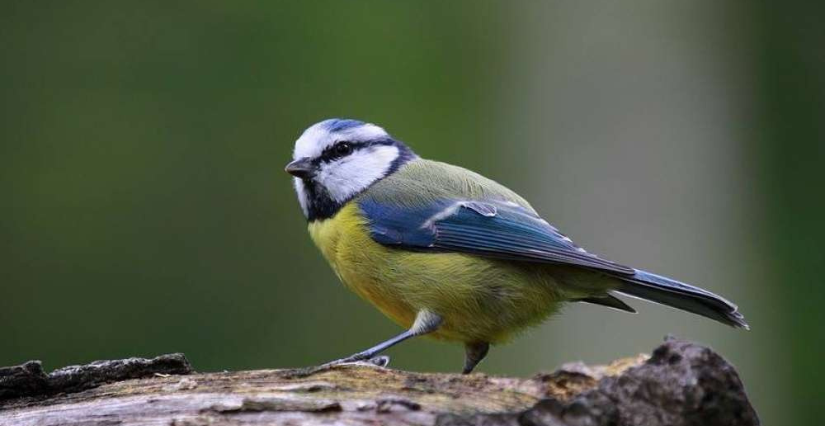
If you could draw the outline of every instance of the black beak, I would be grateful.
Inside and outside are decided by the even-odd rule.
[[[311,177],[314,173],[314,167],[310,158],[301,158],[290,163],[285,167],[285,171],[290,174],[301,179]]]

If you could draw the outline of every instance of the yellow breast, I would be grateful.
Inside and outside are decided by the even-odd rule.
[[[355,203],[350,203],[330,219],[310,223],[309,228],[310,235],[341,281],[351,290],[374,305],[383,313],[403,327],[410,327],[414,320],[416,311],[405,297],[405,292],[397,287],[403,283],[394,283],[387,273],[393,254],[385,247],[373,241],[369,234],[365,221]]]

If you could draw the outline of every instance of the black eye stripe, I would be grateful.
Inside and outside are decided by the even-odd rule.
[[[320,156],[320,161],[329,162],[347,156],[360,149],[368,145],[367,144],[347,141],[339,141],[325,149]]]
[[[352,154],[357,151],[374,146],[388,146],[397,145],[397,142],[391,139],[381,139],[365,142],[339,141],[325,148],[321,155],[315,160],[318,164],[322,162],[327,163],[331,162]],[[352,149],[348,152],[344,153],[338,151],[337,147],[343,143],[345,143],[350,145]]]

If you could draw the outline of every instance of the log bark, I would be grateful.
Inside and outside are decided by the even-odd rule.
[[[130,425],[377,425],[533,425],[578,426],[636,425],[703,426],[721,425],[748,426],[760,424],[734,368],[710,348],[686,341],[669,339],[647,356],[623,359],[606,366],[589,367],[581,363],[568,364],[553,373],[538,374],[530,378],[493,377],[482,374],[470,375],[415,373],[364,365],[345,365],[306,376],[295,370],[270,370],[217,373],[194,373],[183,355],[173,354],[149,360],[136,358],[63,368],[47,375],[36,361],[0,369],[0,425],[31,426],[73,425],[95,426]]]

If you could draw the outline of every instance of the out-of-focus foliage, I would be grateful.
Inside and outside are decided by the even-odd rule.
[[[5,2],[0,12],[0,366],[35,358],[52,367],[98,359],[183,351],[200,370],[288,367],[316,363],[353,352],[398,332],[398,328],[341,286],[310,242],[284,167],[296,138],[305,127],[325,117],[351,117],[377,122],[425,156],[469,167],[497,179],[530,198],[541,212],[589,249],[610,258],[698,284],[736,300],[754,328],[746,334],[695,317],[634,301],[641,314],[634,317],[587,306],[571,306],[564,314],[505,347],[495,349],[481,370],[499,374],[530,374],[576,358],[599,363],[652,348],[668,332],[716,346],[737,365],[767,425],[792,418],[810,425],[822,380],[822,278],[825,202],[820,164],[825,160],[823,38],[820,7],[799,5],[776,13],[764,2],[723,7],[714,2],[642,2],[633,5],[558,3],[553,4],[377,2]],[[423,340],[391,350],[395,367],[453,372],[460,367],[462,348]]]

